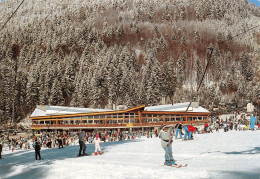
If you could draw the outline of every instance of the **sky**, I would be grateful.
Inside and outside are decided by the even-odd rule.
[[[249,3],[252,3],[256,5],[256,7],[259,7],[260,5],[260,0],[248,0]]]

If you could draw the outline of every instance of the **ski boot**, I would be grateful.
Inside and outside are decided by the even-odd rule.
[[[101,151],[98,151],[98,154],[101,155],[102,155]]]
[[[87,156],[87,153],[84,152],[82,155],[83,156]]]
[[[170,160],[169,162],[171,166],[172,164],[172,166],[176,164],[175,161],[176,160]]]
[[[170,161],[166,160],[164,163],[164,165],[168,166],[172,166],[171,165]]]
[[[97,155],[97,152],[95,152],[94,155]]]

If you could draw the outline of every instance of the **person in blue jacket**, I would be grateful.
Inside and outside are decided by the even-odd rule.
[[[184,136],[184,140],[187,140],[188,132],[189,134],[188,130],[188,126],[186,124],[183,128],[185,132]]]
[[[252,115],[250,118],[251,126],[251,130],[254,130],[255,121],[255,117]]]

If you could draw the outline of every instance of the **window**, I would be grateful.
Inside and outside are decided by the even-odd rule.
[[[82,116],[82,119],[88,119],[88,116]]]
[[[94,118],[95,119],[100,119],[100,116],[99,115],[95,115]]]

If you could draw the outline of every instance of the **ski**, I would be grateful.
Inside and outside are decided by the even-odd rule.
[[[172,167],[180,168],[183,167],[187,167],[189,165],[185,164],[179,164],[181,165],[176,164],[171,166]]]
[[[187,167],[189,165],[187,164],[183,164],[177,165],[179,164],[171,165],[165,165],[164,163],[164,166],[175,167],[176,168]]]

